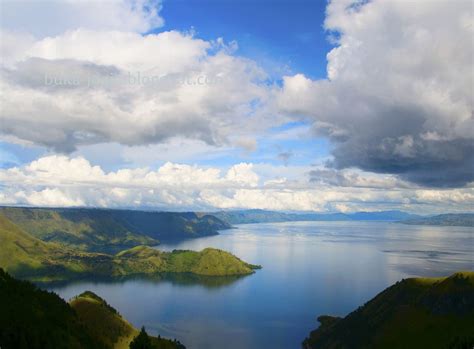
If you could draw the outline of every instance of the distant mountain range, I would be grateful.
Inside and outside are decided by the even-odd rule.
[[[361,212],[353,213],[332,213],[328,214],[314,213],[288,213],[255,209],[253,210],[225,211],[213,212],[209,214],[214,216],[225,222],[232,224],[261,223],[281,222],[300,221],[399,221],[418,218],[422,216],[415,215],[400,211]]]
[[[322,324],[319,328],[310,333],[309,337],[303,341],[303,349],[364,348],[382,348],[387,349],[408,348],[473,348],[474,344],[474,272],[460,272],[446,278],[419,278],[405,279],[386,289],[364,305],[343,318],[328,316],[319,316],[318,321]]]
[[[474,213],[467,213],[463,214],[445,214],[427,217],[421,217],[408,219],[401,222],[405,224],[422,225],[450,226],[461,226],[474,227]]]

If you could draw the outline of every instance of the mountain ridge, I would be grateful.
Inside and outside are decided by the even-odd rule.
[[[322,323],[319,328],[311,332],[301,345],[306,349],[385,348],[389,349],[402,348],[471,348],[474,344],[474,272],[459,272],[444,278],[411,278],[400,281],[389,287],[377,295],[365,304],[343,318],[328,316],[321,316],[317,319]]]
[[[230,225],[210,215],[201,216],[193,212],[159,212],[87,208],[48,208],[12,207],[2,206],[0,210],[0,214],[2,214],[26,232],[39,239],[46,242],[55,242],[70,247],[92,252],[116,252],[126,248],[142,245],[152,246],[158,245],[160,240],[177,240],[218,234],[218,230],[229,229]]]
[[[474,213],[466,213],[454,214],[444,214],[426,217],[413,218],[411,219],[401,221],[400,223],[412,225],[421,225],[444,226],[457,226],[474,227]]]
[[[394,221],[392,222],[408,219],[421,217],[420,216],[396,210],[386,211],[363,212],[347,213],[290,213],[255,209],[253,210],[246,210],[224,211],[211,212],[210,214],[230,224],[268,223],[281,222],[304,221]]]
[[[246,275],[254,273],[260,266],[250,264],[227,252],[211,248],[200,251],[175,250],[171,252],[164,252],[145,246],[138,246],[113,254],[99,253],[76,250],[56,243],[42,241],[25,232],[2,214],[0,212],[0,266],[17,277],[39,281],[54,281],[93,276],[112,277],[146,274],[169,273],[189,273],[206,276],[223,276]]]

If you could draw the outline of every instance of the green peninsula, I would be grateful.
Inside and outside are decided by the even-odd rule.
[[[199,252],[191,251],[175,250],[171,252],[164,252],[145,246],[138,246],[113,254],[87,252],[73,249],[56,243],[42,241],[25,232],[3,215],[0,215],[0,266],[13,275],[25,279],[40,281],[54,281],[85,277],[115,277],[132,275],[166,273],[188,273],[209,276],[230,276],[251,274],[260,267],[245,262],[227,252],[211,248],[207,248]]]

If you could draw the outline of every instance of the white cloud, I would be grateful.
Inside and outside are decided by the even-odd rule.
[[[142,168],[125,168],[108,172],[81,157],[51,155],[36,160],[23,166],[0,170],[0,181],[5,184],[0,194],[0,204],[48,206],[137,207],[174,210],[208,210],[238,208],[255,208],[277,210],[323,211],[338,211],[377,210],[399,208],[418,212],[467,211],[474,203],[474,188],[443,190],[422,189],[418,187],[400,187],[393,178],[360,172],[327,174],[320,172],[319,178],[336,177],[337,181],[324,180],[320,182],[298,179],[302,169],[285,168],[289,178],[282,178],[278,165],[271,172],[269,165],[237,164],[225,170],[217,168],[193,166],[168,162],[156,169]]]
[[[201,140],[212,145],[236,144],[236,139],[252,139],[251,134],[266,127],[266,116],[278,124],[276,117],[264,115],[271,90],[265,84],[265,74],[253,61],[230,55],[227,47],[220,42],[215,44],[198,39],[189,34],[172,31],[143,36],[135,33],[114,31],[110,32],[80,29],[57,36],[22,44],[22,55],[18,47],[5,54],[9,57],[16,57],[16,62],[3,67],[0,81],[2,110],[2,133],[7,136],[48,147],[61,152],[71,152],[81,145],[115,142],[127,145],[144,145],[160,143],[174,137]],[[254,147],[250,140],[241,146]]]
[[[72,30],[80,28],[88,28],[94,30],[117,30],[143,33],[163,25],[165,21],[158,15],[161,8],[161,1],[151,0],[115,0],[97,1],[75,0],[52,0],[40,1],[34,0],[26,1],[2,0],[0,4],[1,12],[1,23],[2,27],[11,31],[32,33],[37,37],[54,36],[68,30]]]
[[[461,186],[474,179],[474,129],[472,84],[474,80],[473,59],[473,13],[471,1],[423,1],[419,2],[374,0],[370,1],[334,0],[328,4],[325,28],[333,34],[336,45],[328,54],[327,79],[313,81],[301,74],[284,77],[284,85],[278,102],[281,109],[298,117],[303,114],[313,121],[314,133],[329,137],[335,145],[333,165],[338,168],[358,167],[367,171],[397,174],[408,180],[430,186]]]

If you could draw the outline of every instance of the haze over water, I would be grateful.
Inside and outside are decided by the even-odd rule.
[[[215,247],[229,251],[248,262],[262,265],[263,269],[250,276],[239,278],[198,279],[184,275],[163,280],[132,279],[114,282],[80,281],[50,288],[66,300],[86,290],[91,290],[104,298],[137,327],[144,325],[150,333],[177,338],[190,349],[259,349],[263,348],[282,349],[299,348],[301,342],[317,324],[316,317],[323,314],[344,315],[361,305],[386,287],[403,278],[411,276],[446,276],[458,270],[474,270],[474,228],[415,226],[381,222],[289,222],[240,225],[235,229],[222,231],[220,235],[158,246],[161,250],[184,249],[200,250],[207,247]]]

